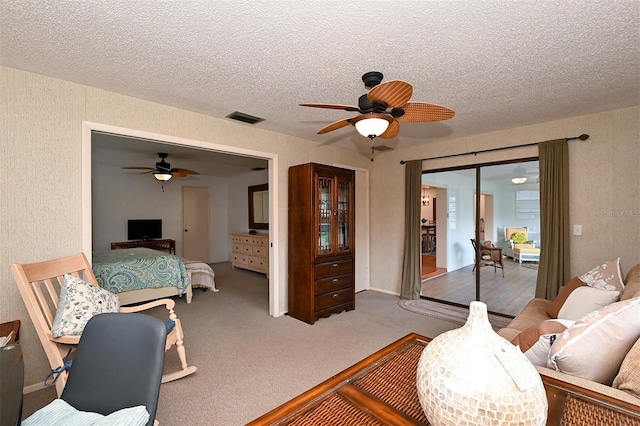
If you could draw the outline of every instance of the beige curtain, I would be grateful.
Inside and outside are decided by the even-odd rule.
[[[406,162],[405,167],[405,228],[404,251],[401,292],[401,299],[419,299],[421,290],[421,244],[420,211],[420,198],[422,166],[422,160],[414,160]]]
[[[570,263],[569,184],[569,169],[568,144],[566,138],[539,143],[540,189],[541,235],[542,243],[536,289],[536,297],[551,299],[555,298],[560,287],[570,279]]]

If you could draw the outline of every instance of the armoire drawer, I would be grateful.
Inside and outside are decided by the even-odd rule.
[[[334,277],[334,276],[347,274],[352,272],[352,259],[345,259],[347,260],[342,260],[319,263],[315,265],[315,278],[316,280],[324,278]]]
[[[350,302],[353,300],[353,288],[348,288],[332,292],[327,293],[320,295],[315,296],[315,305],[314,305],[316,312],[321,311],[328,308]]]
[[[345,288],[351,288],[353,281],[353,274],[348,274],[339,276],[321,279],[315,282],[315,295],[319,295],[325,293]]]

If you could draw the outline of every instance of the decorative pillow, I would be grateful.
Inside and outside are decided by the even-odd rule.
[[[630,351],[626,354],[619,371],[613,382],[613,387],[624,391],[631,394],[637,398],[640,398],[640,368],[637,367],[640,365],[640,338],[633,346]]]
[[[581,286],[586,286],[586,284],[576,277],[575,277],[564,285],[560,289],[557,296],[551,304],[547,306],[546,313],[552,318],[558,318],[558,314],[563,305],[572,292],[577,288]]]
[[[566,319],[576,321],[580,319],[584,316],[592,312],[605,307],[619,300],[620,291],[613,291],[594,288],[587,286],[580,286],[570,293],[570,294],[558,313],[558,319]]]
[[[54,320],[52,327],[52,333],[54,337],[60,337],[64,335],[72,335],[77,336],[81,335],[84,328],[89,319],[95,315],[108,312],[118,312],[120,305],[119,298],[117,295],[74,276],[69,274],[65,274],[63,283],[60,291],[58,308]]]
[[[515,232],[517,233],[513,233],[511,237],[512,241],[516,244],[521,244],[526,243],[527,239],[527,235],[525,233],[521,232]]]
[[[531,327],[523,331],[514,338],[511,343],[520,347],[520,349],[532,364],[546,367],[550,348],[555,340],[557,335],[563,332],[575,322],[568,320],[548,320]]]
[[[551,347],[547,367],[575,376],[605,384],[610,385],[616,376],[625,356],[640,336],[640,297],[628,300],[614,303],[600,310],[590,313],[578,321],[559,336]]]
[[[61,399],[55,399],[51,403],[37,411],[20,424],[26,426],[50,425],[53,426],[96,426],[100,425],[123,426],[142,426],[147,424],[149,420],[149,414],[144,406],[141,405],[122,409],[105,416],[98,413],[81,411],[76,409],[65,401]]]
[[[622,292],[624,289],[623,277],[620,266],[620,258],[617,258],[595,268],[578,278],[591,287],[607,290],[616,290]]]

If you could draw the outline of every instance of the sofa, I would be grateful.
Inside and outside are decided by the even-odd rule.
[[[564,308],[569,317],[572,309],[570,301],[574,298],[574,305],[584,309],[591,309],[588,304],[593,300],[585,294],[602,294],[593,287],[603,283],[593,282],[592,271],[565,284],[554,301],[538,298],[533,298],[508,326],[499,330],[498,334],[523,349],[532,344],[525,354],[530,360],[535,346],[548,352],[543,354],[546,364],[532,361],[542,376],[551,377],[569,385],[586,389],[599,399],[612,399],[630,404],[633,410],[640,412],[640,339],[640,262],[628,272],[625,279],[619,278],[623,288],[604,284],[602,290],[611,299],[599,301],[603,306],[573,321],[559,319]],[[618,259],[600,266],[600,273],[603,269],[614,275],[623,276]],[[595,327],[605,323],[604,318],[618,319],[620,333],[607,329],[599,330]],[[612,365],[599,366],[600,354],[611,350],[603,364],[615,358]],[[578,367],[569,363],[563,364],[567,360],[584,363]],[[525,337],[540,339],[536,343],[525,342]],[[580,331],[582,341],[576,342],[576,335]],[[574,339],[564,346],[566,339]],[[574,351],[571,356],[567,357],[569,350]],[[550,332],[549,328],[558,327]],[[543,344],[545,337],[547,347]],[[576,288],[584,292],[579,293]]]

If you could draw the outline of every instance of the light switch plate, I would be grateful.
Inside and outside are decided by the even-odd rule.
[[[582,226],[579,224],[574,224],[573,229],[573,234],[577,236],[583,235],[582,234]]]

